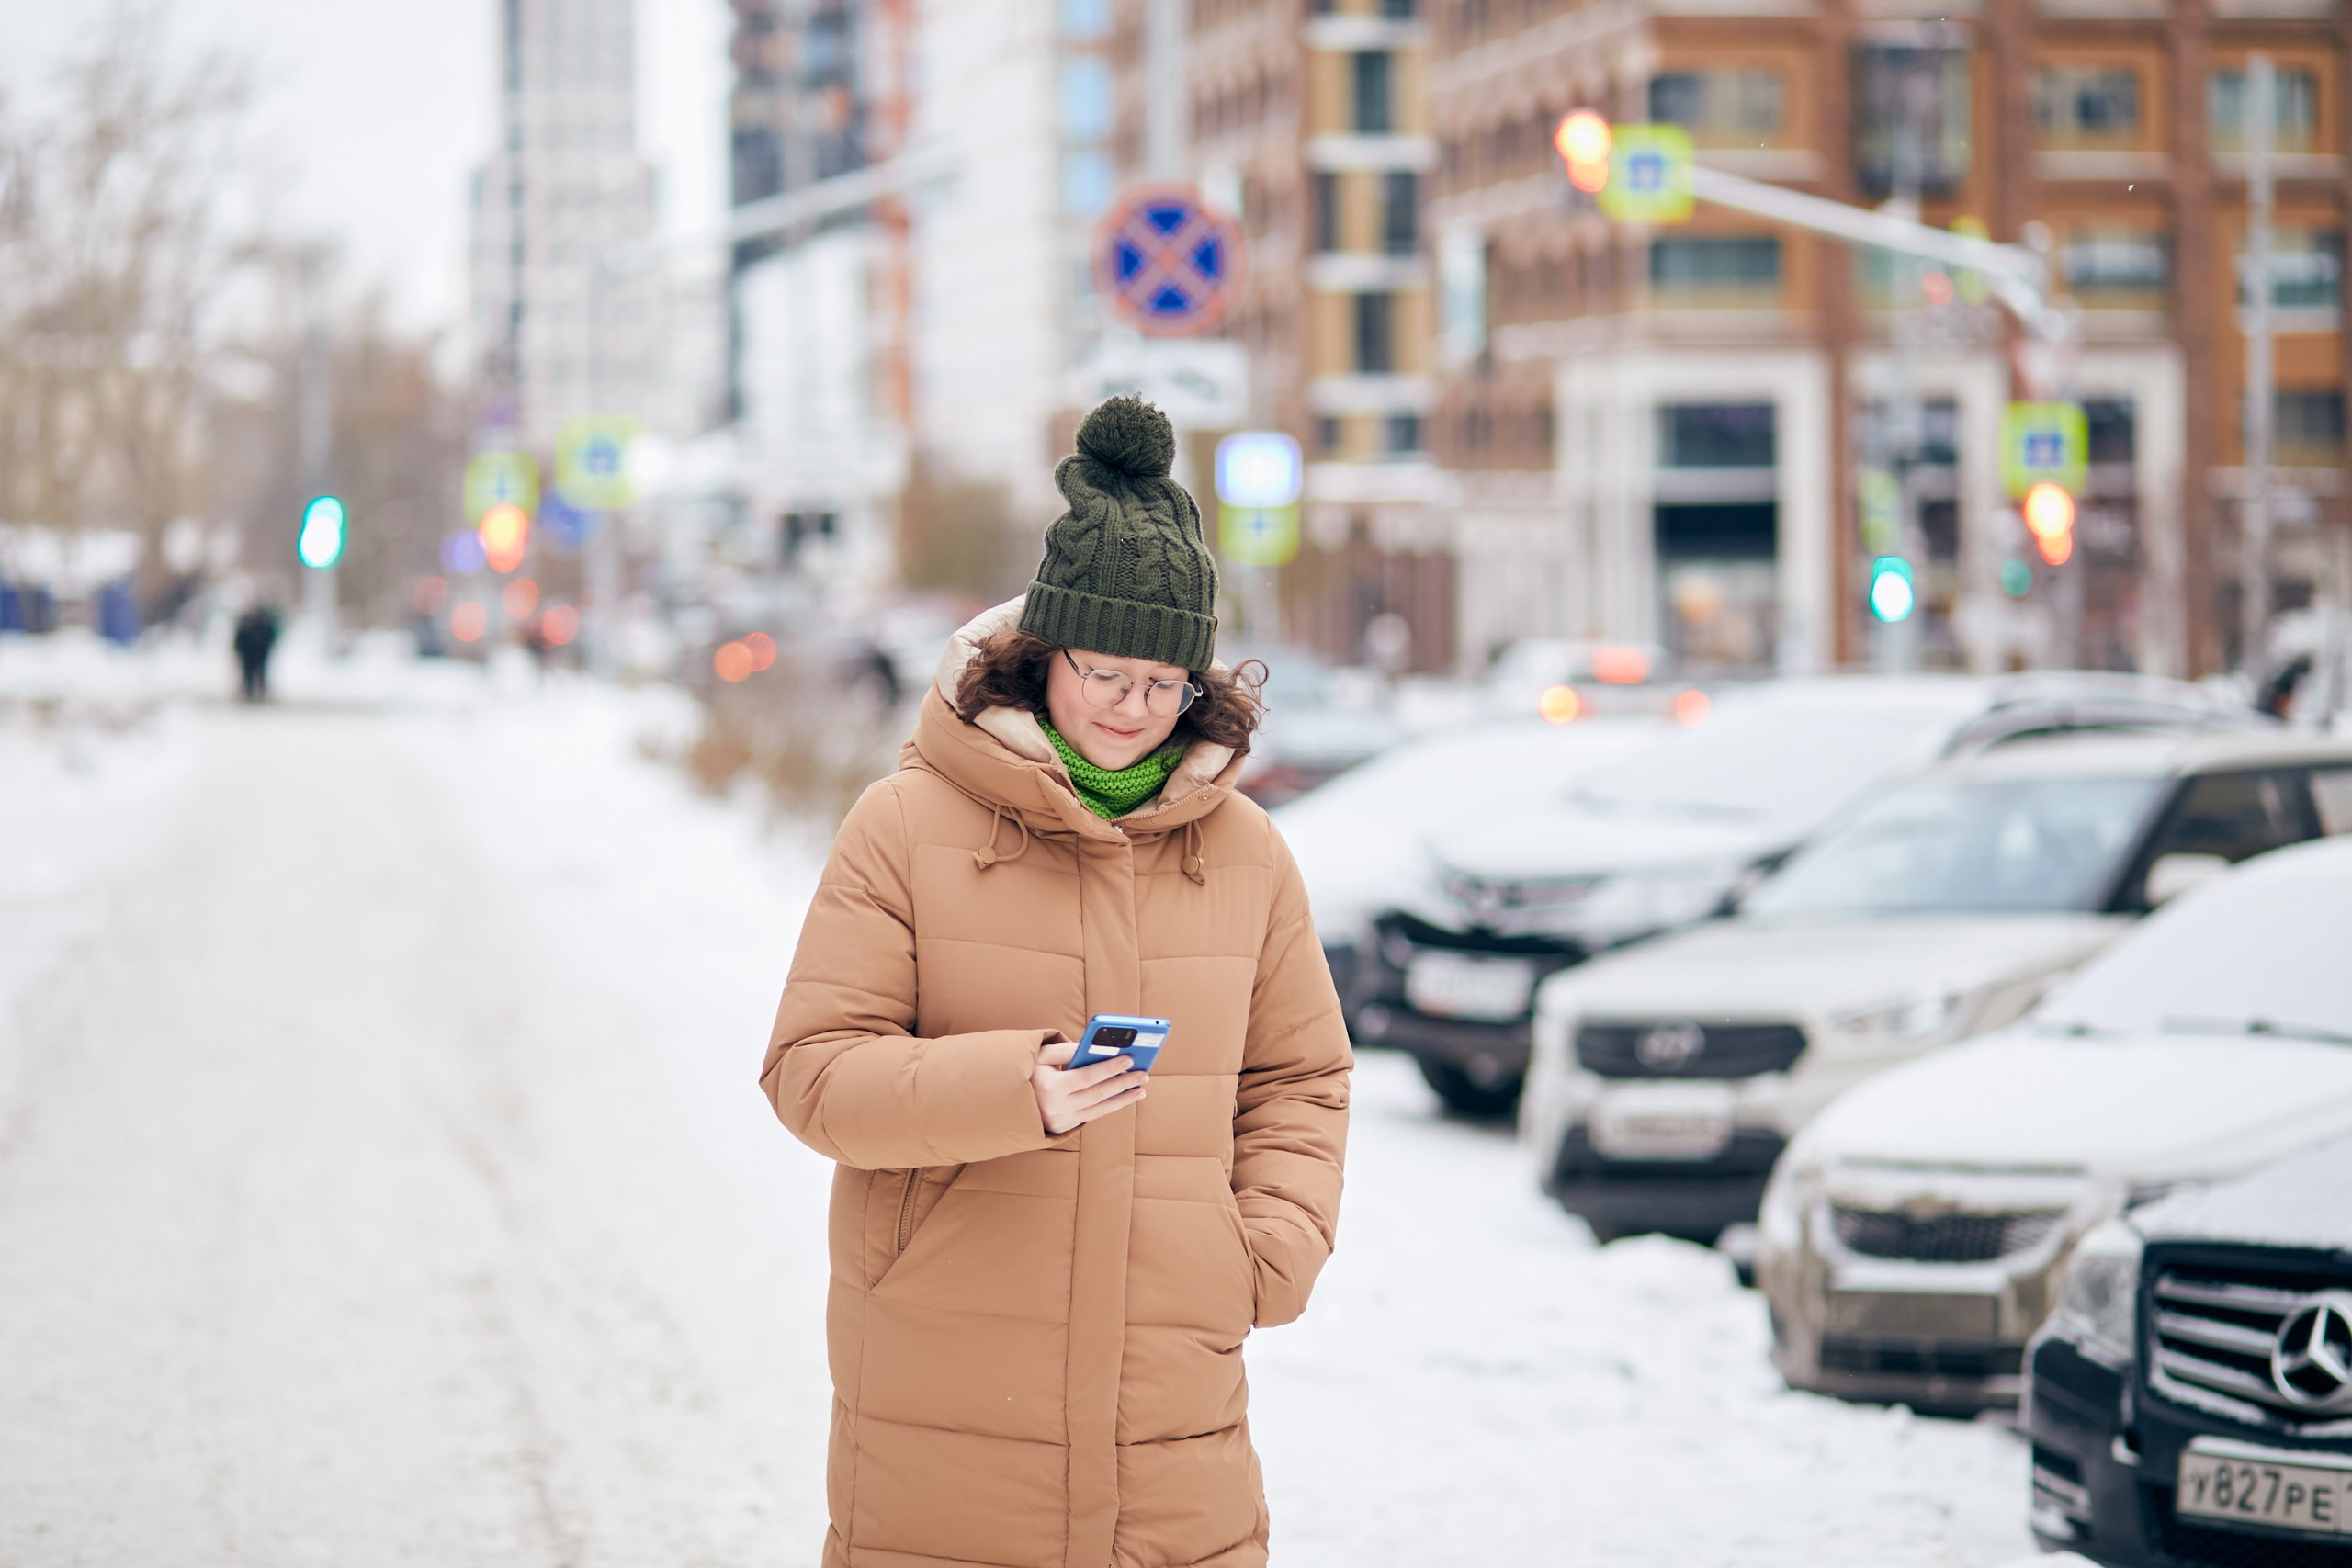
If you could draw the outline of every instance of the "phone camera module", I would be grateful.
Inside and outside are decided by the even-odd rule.
[[[1110,1052],[1120,1052],[1132,1045],[1136,1038],[1136,1030],[1132,1027],[1120,1026],[1104,1028],[1099,1031],[1096,1036],[1096,1044],[1099,1049]]]

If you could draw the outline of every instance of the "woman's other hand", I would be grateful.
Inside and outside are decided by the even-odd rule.
[[[1031,1080],[1046,1133],[1057,1135],[1142,1100],[1146,1092],[1148,1074],[1132,1071],[1131,1058],[1122,1055],[1075,1069],[1064,1068],[1078,1049],[1074,1043],[1062,1042],[1041,1046]]]

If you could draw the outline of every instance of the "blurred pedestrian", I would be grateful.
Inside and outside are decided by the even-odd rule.
[[[275,607],[265,600],[247,608],[235,622],[232,642],[241,674],[242,699],[249,704],[265,701],[268,698],[267,673],[269,661],[280,632],[280,618]]]
[[[1332,1245],[1341,1176],[1351,1053],[1296,867],[1265,812],[1232,788],[1261,711],[1254,688],[1214,660],[1216,574],[1192,497],[1170,477],[1174,435],[1159,410],[1122,398],[1091,413],[1055,478],[1068,502],[1026,596],[983,615],[958,633],[895,774],[869,787],[844,822],[803,929],[763,1066],[762,1083],[785,1124],[835,1162],[828,1339],[835,1383],[824,1564],[1064,1562],[1095,1568],[1251,1567],[1266,1562],[1270,1523],[1247,1424],[1241,1347],[1250,1329],[1296,1319]],[[1120,1058],[1064,1071],[1090,1014],[1165,1017],[1173,1028],[1148,1075]]]

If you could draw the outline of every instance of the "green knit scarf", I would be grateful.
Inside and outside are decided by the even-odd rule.
[[[1040,727],[1064,764],[1081,802],[1095,814],[1107,819],[1123,816],[1153,796],[1163,787],[1182,759],[1182,748],[1165,748],[1122,770],[1105,770],[1086,760],[1048,723],[1040,718]]]

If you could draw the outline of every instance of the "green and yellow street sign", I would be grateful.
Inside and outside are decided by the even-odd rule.
[[[1222,561],[1237,565],[1276,568],[1288,564],[1297,554],[1300,536],[1298,504],[1276,506],[1248,506],[1220,505],[1218,555]]]
[[[1680,222],[1690,216],[1693,204],[1691,180],[1694,154],[1690,132],[1673,124],[1616,126],[1609,155],[1609,178],[1597,196],[1601,210],[1613,220],[1663,223]]]
[[[563,500],[582,510],[605,510],[628,504],[632,495],[628,468],[628,449],[638,432],[635,421],[623,417],[586,416],[566,422],[559,435],[556,462],[556,490]]]
[[[2021,498],[2038,483],[2053,483],[2072,494],[2080,494],[2087,476],[2087,424],[2080,404],[2053,402],[2011,402],[2005,407],[2000,426],[1999,448],[2004,486],[2010,498]]]
[[[498,505],[515,505],[527,513],[537,509],[540,484],[537,461],[527,454],[509,451],[492,451],[477,454],[467,463],[463,483],[465,513],[469,524],[478,524],[482,515]]]

